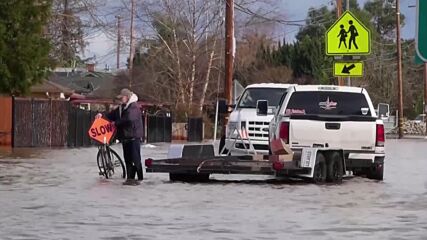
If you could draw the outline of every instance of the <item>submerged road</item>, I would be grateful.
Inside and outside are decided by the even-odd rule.
[[[252,178],[248,182],[246,176],[213,176],[214,181],[201,184],[170,183],[166,174],[145,174],[146,180],[139,186],[123,186],[121,179],[105,180],[99,177],[95,158],[97,149],[24,149],[14,150],[0,149],[0,239],[190,239],[421,239],[427,239],[427,140],[387,140],[386,147],[385,181],[379,182],[356,177],[346,180],[340,185],[317,185],[302,183],[272,183],[259,178]],[[161,144],[154,147],[142,146],[143,158],[164,158],[169,145]],[[118,151],[122,154],[120,146],[115,146]]]

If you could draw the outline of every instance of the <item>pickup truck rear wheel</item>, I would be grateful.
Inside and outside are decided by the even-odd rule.
[[[324,183],[326,179],[327,175],[327,167],[325,159],[324,154],[320,152],[318,152],[316,158],[316,163],[314,168],[314,172],[312,181],[315,183]]]
[[[179,173],[169,173],[169,175],[170,181],[175,182],[173,181],[190,182],[205,182],[209,181],[209,174],[199,174],[193,173],[195,174]]]
[[[339,153],[335,152],[331,152],[333,153],[328,154],[327,168],[327,182],[337,183],[341,183],[342,182],[343,174],[343,164],[342,159]]]

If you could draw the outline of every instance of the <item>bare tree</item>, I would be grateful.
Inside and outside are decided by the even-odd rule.
[[[136,57],[132,60],[134,64],[133,89],[146,99],[162,101],[166,101],[189,115],[200,115],[206,102],[218,94],[218,82],[222,83],[223,65],[221,58],[224,53],[223,47],[224,37],[224,17],[225,3],[221,0],[148,0],[138,3],[136,14],[136,21],[139,22],[140,30]],[[273,28],[275,20],[271,10],[263,11],[259,9],[260,1],[246,0],[236,1],[242,11],[236,11],[238,21],[236,27],[246,29],[240,32],[240,36],[249,29],[260,29],[264,30]],[[125,11],[130,11],[128,0],[122,0]],[[252,50],[251,56],[256,54],[254,50],[250,45],[247,49]],[[256,23],[255,19],[263,19]],[[266,20],[269,16],[272,20]],[[120,15],[126,16],[126,13]]]
[[[115,37],[111,30],[114,30],[114,18],[110,18],[115,14],[121,10],[109,0],[105,1],[99,0],[53,0],[51,14],[51,18],[47,27],[47,33],[51,41],[53,47],[51,53],[51,58],[57,65],[66,66],[74,66],[83,54],[89,38],[99,35],[102,32],[111,38]]]

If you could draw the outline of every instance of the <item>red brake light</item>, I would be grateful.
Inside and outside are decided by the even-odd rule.
[[[380,146],[380,147],[384,146],[385,138],[385,136],[384,125],[381,124],[377,124],[376,127],[376,146]]]
[[[280,126],[279,134],[279,138],[283,140],[286,144],[289,144],[289,122],[282,122]]]
[[[145,166],[149,168],[152,167],[153,159],[149,158],[145,160]]]

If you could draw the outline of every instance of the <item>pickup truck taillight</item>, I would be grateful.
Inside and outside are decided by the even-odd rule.
[[[289,122],[282,122],[280,125],[279,134],[279,138],[283,140],[286,144],[289,144]]]
[[[376,127],[376,146],[381,147],[385,146],[384,145],[385,140],[385,136],[384,125],[382,124],[377,124]]]

